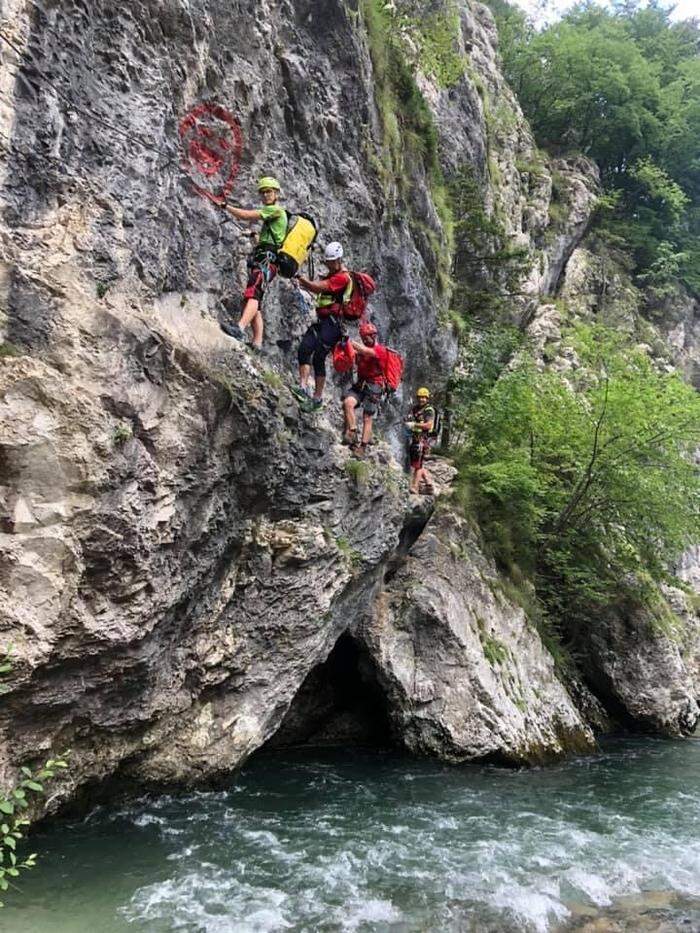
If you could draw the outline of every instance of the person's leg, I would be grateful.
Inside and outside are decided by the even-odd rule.
[[[420,476],[421,470],[413,464],[411,464],[411,475],[409,489],[410,494],[418,494],[420,486],[419,484],[420,480]]]
[[[258,310],[252,319],[252,330],[253,346],[258,349],[262,348],[264,329],[264,324],[262,315],[258,306]]]
[[[350,393],[343,399],[344,423],[344,440],[351,442],[354,438],[356,430],[356,409],[358,402],[357,398],[350,389]]]
[[[238,326],[243,330],[251,324],[259,312],[259,300],[256,298],[247,298],[243,310]]]
[[[302,398],[308,396],[308,385],[311,372],[311,361],[317,345],[317,335],[315,325],[311,325],[305,333],[299,345],[297,354],[298,358],[300,391],[293,390],[295,394]]]
[[[382,387],[372,384],[368,384],[364,386],[362,398],[363,414],[363,425],[361,443],[363,450],[368,445],[371,439],[372,433],[373,418],[378,412],[382,396]]]
[[[242,313],[237,326],[243,331],[251,324],[258,313],[263,292],[264,274],[262,269],[259,264],[253,263],[250,268],[248,278],[244,292],[244,297],[245,301]]]
[[[434,486],[433,481],[426,467],[424,466],[420,469],[417,484],[419,491],[422,483],[426,486],[427,494],[432,495],[434,492]]]
[[[338,321],[332,316],[319,322],[318,329],[318,342],[313,359],[315,382],[314,400],[321,401],[326,381],[326,363],[328,355],[338,342],[341,336],[341,330]]]
[[[322,399],[324,389],[326,381],[326,376],[319,374],[317,371],[315,374],[315,383],[314,390],[313,399],[320,402]]]
[[[313,397],[315,401],[320,402],[322,398],[326,380],[326,358],[330,349],[319,338],[313,357],[314,380],[315,380]]]
[[[246,300],[238,326],[243,331],[247,326],[252,325],[253,343],[259,349],[262,345],[264,326],[261,309],[264,292],[276,275],[277,269],[274,263],[262,259],[252,264],[244,295]]]
[[[310,364],[306,363],[307,364],[300,364],[299,369],[299,379],[300,387],[304,390],[306,394],[309,394],[308,390],[311,372],[312,368]]]

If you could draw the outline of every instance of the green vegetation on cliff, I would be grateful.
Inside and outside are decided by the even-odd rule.
[[[35,867],[37,857],[36,853],[24,855],[19,852],[30,823],[26,813],[31,810],[32,799],[44,794],[46,783],[52,781],[68,766],[66,761],[60,758],[47,760],[42,767],[35,771],[23,765],[20,775],[12,787],[0,787],[0,897],[4,897],[22,873]],[[11,652],[0,648],[0,695],[8,691],[8,687],[2,681],[12,670]],[[0,908],[4,908],[4,901],[0,898]]]
[[[421,173],[429,187],[434,207],[442,229],[442,236],[423,218],[411,216],[412,225],[421,227],[428,241],[440,291],[444,294],[449,292],[452,245],[452,213],[447,205],[447,192],[438,154],[438,134],[433,115],[416,82],[408,50],[409,23],[421,38],[419,45],[432,64],[425,70],[436,72],[436,79],[449,84],[457,68],[461,76],[463,67],[461,59],[450,55],[454,40],[452,32],[456,27],[449,16],[432,16],[417,26],[418,20],[411,17],[406,9],[392,10],[380,0],[363,0],[360,7],[367,33],[375,83],[375,99],[382,123],[383,144],[380,159],[375,162],[375,168],[385,191],[398,190],[409,205],[415,202],[410,186],[421,183]]]
[[[659,370],[643,349],[633,349],[625,336],[598,326],[579,326],[569,333],[568,343],[577,367],[565,372],[538,369],[525,352],[505,370],[502,363],[514,344],[505,331],[482,341],[474,357],[482,362],[456,384],[456,396],[468,426],[468,443],[463,444],[459,458],[466,496],[501,566],[517,579],[524,575],[534,581],[538,595],[554,620],[584,621],[594,609],[625,595],[650,605],[656,597],[656,585],[668,579],[668,569],[681,551],[700,537],[700,477],[692,456],[700,440],[700,396],[675,373]]]
[[[489,0],[498,22],[504,69],[541,146],[556,154],[583,152],[598,162],[610,209],[600,219],[610,237],[632,249],[637,272],[659,288],[677,278],[695,292],[700,292],[700,27],[698,20],[672,24],[668,13],[655,2],[644,5],[634,0],[608,8],[592,3],[580,3],[561,19],[538,33],[520,9],[502,0]]]

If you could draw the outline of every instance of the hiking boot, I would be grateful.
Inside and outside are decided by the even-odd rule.
[[[241,341],[245,339],[245,335],[241,328],[237,325],[233,324],[221,323],[220,327],[223,332],[234,339]]]
[[[355,431],[344,431],[341,443],[345,446],[354,447],[357,443],[357,437]]]
[[[323,403],[322,399],[311,398],[309,407],[310,411],[319,411],[323,407]]]
[[[362,443],[352,445],[352,453],[355,458],[359,459],[363,459],[366,457],[367,449],[367,444]]]

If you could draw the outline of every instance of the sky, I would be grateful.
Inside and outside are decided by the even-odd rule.
[[[696,16],[700,19],[700,0],[678,0],[675,4],[676,8],[672,16],[672,20],[679,20]],[[569,7],[573,5],[574,0],[549,0],[548,9],[547,20],[556,18],[557,14],[565,12]],[[517,4],[529,12],[534,12],[539,5],[537,0],[515,0]],[[670,1],[668,6],[672,5]]]

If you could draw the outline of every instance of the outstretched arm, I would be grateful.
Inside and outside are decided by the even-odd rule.
[[[315,280],[311,280],[302,275],[297,275],[296,280],[302,288],[309,292],[316,294],[331,291],[330,279]]]
[[[239,208],[229,204],[225,204],[224,209],[232,216],[238,219],[253,222],[262,218],[261,212],[259,210]]]
[[[376,356],[375,349],[372,347],[367,347],[362,343],[351,340],[350,342],[358,354],[366,356]]]

